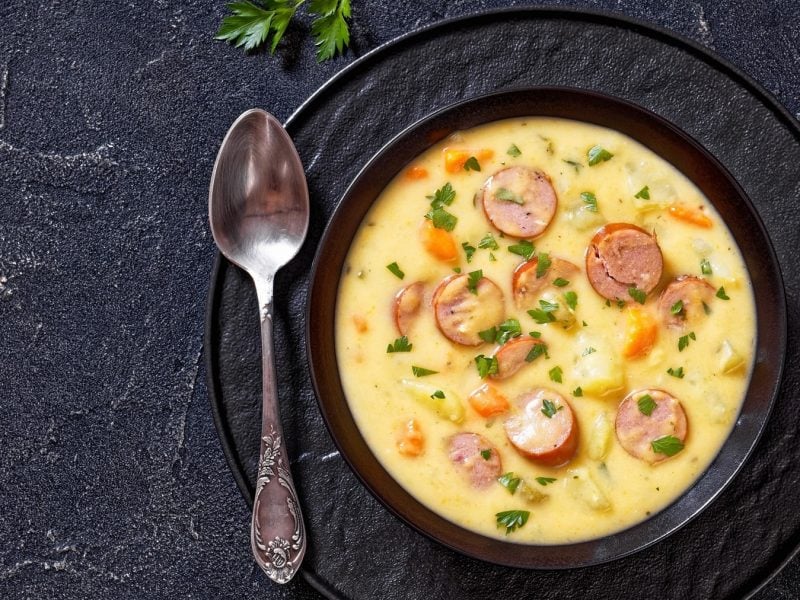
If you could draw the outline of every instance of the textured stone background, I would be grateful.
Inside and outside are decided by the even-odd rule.
[[[33,0],[0,0],[0,406],[4,416],[0,423],[0,598],[315,598],[302,580],[280,589],[265,579],[251,560],[247,532],[249,513],[225,465],[209,412],[201,355],[204,308],[214,247],[206,223],[206,188],[217,146],[230,122],[247,107],[263,106],[283,120],[324,81],[356,57],[402,33],[443,18],[516,3],[499,1],[429,0],[398,2],[353,0],[352,49],[345,58],[317,66],[305,21],[290,29],[287,42],[275,58],[259,52],[250,57],[211,38],[224,11],[223,0]],[[800,7],[795,0],[666,3],[661,0],[602,0],[564,4],[612,10],[657,24],[701,42],[749,73],[796,115],[800,114]],[[796,560],[758,596],[759,600],[800,597],[800,560]]]

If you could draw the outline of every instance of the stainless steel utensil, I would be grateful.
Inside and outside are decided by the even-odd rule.
[[[309,197],[303,167],[292,141],[279,122],[271,115],[260,109],[252,109],[242,114],[233,124],[224,138],[213,169],[209,194],[209,219],[214,240],[225,257],[249,273],[254,282],[260,308],[263,376],[262,427],[259,464],[252,518],[251,543],[256,561],[269,577],[279,583],[287,583],[297,571],[305,553],[306,537],[300,507],[291,474],[280,422],[273,355],[272,330],[273,281],[276,272],[296,255],[305,238],[309,220]]]

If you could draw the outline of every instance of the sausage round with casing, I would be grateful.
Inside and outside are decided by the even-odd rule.
[[[474,488],[479,489],[484,489],[490,486],[502,473],[502,464],[500,456],[494,445],[481,435],[470,432],[461,432],[450,437],[448,441],[448,458]]]
[[[544,232],[554,217],[558,203],[557,196],[548,176],[541,170],[520,166],[501,169],[487,180],[479,193],[485,215],[492,225],[505,234],[519,238],[535,238]]]
[[[674,437],[682,444],[685,440],[688,429],[688,422],[681,402],[665,391],[658,389],[643,389],[630,392],[619,406],[615,423],[616,436],[624,450],[632,456],[651,464],[658,463],[670,457],[666,454],[656,452],[653,447],[653,442],[668,436]],[[655,405],[650,414],[645,414],[639,404],[648,395]]]
[[[506,435],[511,443],[520,454],[541,464],[553,467],[563,465],[574,456],[578,443],[578,426],[570,404],[557,392],[543,387],[522,395],[517,402],[519,412],[506,420],[504,426]]]
[[[436,323],[442,333],[450,340],[461,345],[472,346],[480,345],[483,341],[478,333],[490,328],[503,321],[505,313],[503,293],[495,283],[486,277],[482,277],[474,284],[474,292],[470,287],[470,279],[468,274],[458,274],[449,276],[440,282],[433,294],[432,302]]]

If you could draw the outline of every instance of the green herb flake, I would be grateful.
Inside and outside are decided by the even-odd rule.
[[[595,145],[587,151],[588,165],[590,166],[594,166],[602,162],[610,160],[614,155],[610,152],[599,145]]]
[[[578,297],[576,292],[572,291],[567,291],[564,295],[565,302],[570,309],[574,311],[577,307]],[[586,325],[584,321],[584,326]]]
[[[711,265],[709,259],[703,258],[700,263],[701,273],[704,275],[710,275],[713,273]]]
[[[494,262],[497,260],[494,254],[490,252],[489,256],[489,260],[490,262]]]
[[[456,274],[460,274],[462,271],[463,270],[459,267],[454,267],[453,270]]]
[[[676,369],[671,367],[667,369],[667,373],[672,376],[677,378],[682,379],[685,375],[683,367],[680,367]]]
[[[569,280],[559,277],[552,282],[553,286],[560,287],[564,287],[570,284]]]
[[[520,205],[524,205],[524,200],[521,195],[515,193],[505,188],[500,187],[494,194],[495,198],[499,200],[511,202]]]
[[[683,301],[679,299],[679,300],[674,303],[671,307],[669,312],[673,315],[681,315],[683,312]]]
[[[539,301],[540,308],[528,310],[527,313],[535,320],[537,324],[545,324],[556,321],[555,317],[552,313],[558,310],[559,306],[557,303],[551,302],[541,299]]]
[[[509,340],[520,336],[522,332],[520,322],[515,318],[509,318],[499,325],[496,337],[496,342],[501,345],[505,344]]]
[[[536,477],[535,479],[539,484],[543,486],[548,486],[546,485],[551,484],[558,480],[556,479],[558,478],[546,477]]]
[[[582,356],[587,356],[597,351],[596,350],[594,347],[588,347],[583,351]]]
[[[541,338],[541,332],[537,331],[533,331],[529,333],[530,336],[534,338]]]
[[[540,356],[544,354],[547,358],[547,348],[546,344],[542,343],[536,343],[526,356],[525,361],[531,363]]]
[[[725,291],[724,286],[722,286],[717,290],[716,295],[716,297],[721,299],[724,300],[728,300],[730,299],[728,295],[727,295]]]
[[[470,156],[464,164],[464,171],[476,171],[480,172],[481,170],[480,164],[475,156]]]
[[[417,366],[412,366],[412,372],[415,377],[422,377],[435,374],[438,374],[438,371],[432,370]]]
[[[552,263],[548,253],[543,252],[538,255],[536,270],[536,278],[539,279],[545,275],[547,271],[550,267]]]
[[[509,147],[506,152],[509,156],[514,157],[519,157],[522,153],[520,149],[519,149],[517,145],[512,143]]]
[[[480,455],[481,455],[483,459],[487,461],[490,460],[492,454],[492,450],[490,449],[484,449],[480,451]]]
[[[525,510],[510,510],[496,513],[497,527],[506,527],[506,535],[525,525],[530,515],[530,512]]]
[[[556,366],[549,370],[549,378],[554,382],[558,383],[562,383],[562,376],[563,372],[560,366]]]
[[[579,386],[573,390],[572,395],[576,397],[582,397],[583,395],[583,391],[581,387]]]
[[[704,312],[706,315],[710,315],[711,313],[711,309],[708,305],[708,304],[703,301],[702,304],[704,311]]]
[[[449,182],[447,182],[440,188],[435,191],[433,195],[425,196],[431,201],[430,206],[435,209],[451,205],[455,198],[455,192]]]
[[[533,254],[535,249],[533,244],[527,240],[522,240],[517,244],[515,244],[508,247],[508,251],[514,254],[522,256],[525,260],[529,260]]]
[[[478,332],[479,337],[484,341],[488,343],[494,343],[497,335],[497,328],[493,326],[491,328]]]
[[[682,450],[684,446],[683,442],[674,436],[668,435],[652,441],[651,446],[655,453],[663,454],[670,457],[673,456]]]
[[[640,290],[634,286],[628,288],[628,293],[634,300],[640,304],[644,304],[646,300],[646,292]]]
[[[474,358],[480,378],[483,379],[490,375],[497,374],[498,370],[498,362],[495,356],[487,357],[482,354]]]
[[[548,399],[544,399],[542,404],[543,404],[541,411],[547,418],[552,418],[558,411],[563,409],[563,406],[556,406],[554,402]]]
[[[403,336],[398,338],[392,343],[388,345],[386,353],[410,352],[412,350],[413,344],[409,343],[407,336]]]
[[[644,394],[637,400],[637,404],[640,412],[646,416],[650,416],[655,409],[657,405],[650,394]]]
[[[485,235],[478,243],[478,248],[484,249],[497,250],[500,248],[492,233],[490,232]]]
[[[649,200],[650,196],[649,187],[645,185],[640,191],[636,193],[634,197],[640,199]]]
[[[465,253],[466,257],[467,263],[470,263],[474,254],[477,249],[473,246],[468,243],[470,242],[463,242],[462,247]]]
[[[688,334],[680,337],[678,343],[678,348],[679,352],[684,350],[688,346],[690,342],[689,340],[696,340],[696,336],[694,332],[691,332]]]
[[[594,193],[590,192],[582,192],[580,195],[581,200],[587,205],[586,209],[591,212],[598,212],[598,208],[597,199]]]
[[[443,391],[441,390],[437,390],[429,397],[439,399],[445,399],[445,395]]]
[[[515,476],[514,472],[507,472],[499,477],[497,481],[504,487],[513,495],[516,491],[518,487],[521,482],[521,478]]]
[[[476,295],[478,294],[477,286],[479,282],[483,276],[482,270],[478,269],[480,270],[473,271],[468,274],[468,282],[467,287],[470,292]]]
[[[425,214],[425,218],[431,221],[434,227],[450,232],[455,228],[458,220],[456,216],[448,212],[443,207],[437,207]]]
[[[579,162],[570,160],[563,160],[562,162],[566,163],[574,168],[576,173],[578,173],[580,169],[583,165]]]
[[[393,262],[385,267],[389,270],[389,271],[397,277],[402,280],[404,278],[405,274],[399,267],[397,262]]]

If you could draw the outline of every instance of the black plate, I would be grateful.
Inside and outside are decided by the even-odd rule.
[[[450,106],[414,124],[381,149],[360,172],[339,203],[320,242],[312,270],[307,313],[307,343],[313,384],[325,422],[341,453],[368,489],[397,515],[425,535],[470,556],[513,567],[564,569],[602,563],[636,552],[668,536],[699,514],[728,484],[752,450],[768,418],[781,376],[786,348],[786,319],[783,285],[775,254],[759,217],[749,199],[720,163],[688,136],[662,118],[631,103],[596,93],[567,88],[540,87],[485,95]],[[753,284],[758,329],[754,365],[745,401],[730,435],[709,467],[676,502],[647,520],[611,536],[575,544],[551,545],[525,545],[486,537],[453,524],[418,501],[392,478],[368,447],[350,412],[336,365],[335,320],[339,282],[352,241],[369,209],[389,182],[416,157],[452,133],[500,119],[539,116],[580,120],[623,132],[673,164],[701,190],[723,217],[741,250]]]
[[[628,19],[557,9],[515,9],[453,20],[422,30],[376,50],[348,67],[305,103],[287,124],[306,166],[314,212],[308,241],[298,258],[278,275],[276,333],[281,364],[278,383],[292,393],[282,396],[282,412],[311,541],[304,572],[331,597],[373,598],[380,584],[380,597],[486,598],[532,590],[541,598],[560,598],[577,589],[594,598],[647,597],[702,598],[742,598],[753,592],[784,563],[800,543],[800,513],[796,509],[794,485],[800,478],[794,431],[800,430],[798,330],[800,275],[794,256],[800,245],[800,213],[794,208],[800,195],[800,130],[787,112],[751,80],[693,43]],[[381,145],[414,121],[451,102],[498,90],[533,85],[566,85],[601,91],[638,103],[677,124],[711,151],[737,179],[760,213],[774,243],[789,294],[789,352],[783,385],[761,442],[736,479],[704,513],[663,543],[610,564],[568,571],[530,571],[487,565],[443,548],[400,523],[365,491],[336,452],[316,406],[306,368],[303,344],[307,275],[321,232],[346,186]],[[258,320],[252,284],[239,271],[220,259],[212,277],[205,349],[213,411],[224,449],[241,491],[250,500],[257,458],[260,387]]]

